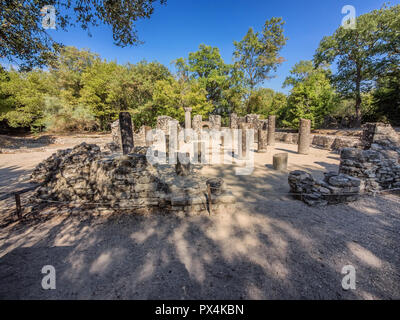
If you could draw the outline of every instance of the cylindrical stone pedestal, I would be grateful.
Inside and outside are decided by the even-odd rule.
[[[298,153],[301,154],[307,154],[309,153],[310,143],[311,120],[305,119],[300,119],[299,129],[298,146]]]
[[[288,158],[288,153],[279,153],[274,155],[273,156],[273,168],[276,170],[281,171],[285,171],[287,170]]]
[[[267,152],[267,132],[266,130],[258,129],[258,148],[257,152],[259,153],[263,153]]]
[[[274,115],[270,115],[268,118],[268,131],[267,144],[271,146],[274,146],[275,144],[275,130],[276,116]]]

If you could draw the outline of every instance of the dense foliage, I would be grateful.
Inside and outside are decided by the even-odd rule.
[[[290,89],[287,95],[262,86],[285,59],[278,54],[286,42],[283,29],[284,23],[279,17],[266,21],[263,29],[259,32],[250,29],[240,42],[234,42],[235,50],[232,57],[232,64],[225,63],[218,48],[201,44],[198,50],[175,60],[176,74],[160,63],[143,61],[138,63],[121,65],[112,61],[107,61],[89,50],[66,47],[60,49],[55,59],[47,62],[47,68],[28,71],[0,68],[0,121],[13,128],[24,127],[34,131],[108,130],[111,122],[117,118],[120,111],[127,111],[131,113],[136,128],[144,124],[154,126],[157,116],[168,115],[184,122],[184,107],[192,107],[194,114],[201,114],[205,119],[210,114],[221,114],[224,125],[228,125],[229,114],[234,111],[240,116],[253,113],[266,117],[271,114],[277,115],[279,126],[296,128],[300,117],[311,119],[314,128],[324,127],[330,123],[336,125],[356,125],[363,121],[386,121],[400,126],[400,5],[370,12],[357,18],[357,28],[353,30],[340,27],[332,36],[323,38],[312,61],[299,61],[292,69],[283,86]],[[335,72],[331,70],[330,64],[336,65]]]
[[[338,71],[332,76],[332,80],[341,96],[345,98],[354,100],[354,104],[355,114],[358,124],[362,121],[362,100],[363,94],[373,91],[376,86],[376,82],[381,82],[380,78],[386,78],[394,65],[398,67],[400,60],[400,4],[389,8],[385,6],[379,10],[375,10],[369,13],[359,16],[356,20],[356,28],[353,29],[341,27],[331,36],[323,38],[316,53],[314,58],[317,65],[324,62],[332,63],[336,62]],[[399,107],[394,104],[394,109]]]
[[[158,0],[149,0],[131,1],[115,0],[111,1],[83,0],[72,1],[68,0],[1,0],[0,5],[0,56],[19,64],[22,68],[29,69],[36,66],[43,66],[53,60],[63,45],[53,40],[49,31],[40,24],[46,17],[47,7],[52,6],[57,14],[56,23],[57,28],[65,31],[72,26],[78,26],[85,30],[103,24],[111,27],[115,44],[119,46],[134,45],[140,43],[134,23],[138,20],[149,18],[154,10],[153,4]],[[167,0],[159,0],[163,4]]]

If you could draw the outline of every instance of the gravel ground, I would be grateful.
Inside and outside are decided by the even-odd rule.
[[[46,207],[37,215],[27,214],[22,222],[14,221],[12,199],[0,201],[0,298],[5,299],[400,299],[400,199],[398,195],[381,195],[374,197],[365,197],[356,202],[320,208],[312,208],[288,196],[287,174],[271,170],[272,154],[278,152],[289,152],[289,170],[303,169],[321,176],[323,171],[337,169],[339,155],[314,148],[309,156],[296,155],[293,145],[278,144],[266,154],[256,155],[255,170],[251,176],[235,176],[232,166],[204,167],[203,175],[223,176],[239,201],[236,210],[215,215],[180,218],[167,215],[140,216],[126,213],[113,214],[86,209],[83,213],[68,207]],[[20,186],[34,165],[49,155],[44,152],[13,155],[0,155],[0,191]],[[52,265],[56,268],[57,284],[56,290],[42,290],[41,285],[43,265]],[[353,265],[356,270],[356,290],[343,291],[341,270],[346,265]]]

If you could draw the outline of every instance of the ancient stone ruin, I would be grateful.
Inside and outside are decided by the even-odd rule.
[[[126,210],[134,212],[152,212],[186,214],[210,213],[211,204],[213,213],[231,208],[235,201],[235,197],[229,192],[221,179],[217,183],[192,172],[184,176],[177,174],[174,166],[163,165],[155,166],[149,163],[146,156],[147,147],[135,147],[132,153],[126,155],[102,153],[98,146],[83,143],[71,149],[59,151],[40,164],[32,174],[32,180],[43,184],[37,191],[36,197],[41,201],[74,203],[78,205],[86,204],[119,210]],[[210,189],[210,199],[208,193],[208,185],[213,185]]]
[[[330,172],[325,174],[324,180],[318,180],[312,177],[312,175],[304,171],[298,170],[290,172],[288,179],[291,191],[297,199],[301,200],[311,206],[331,204],[337,204],[337,203],[354,201],[358,199],[360,191],[361,180],[347,175]]]
[[[90,204],[120,209],[186,213],[195,213],[208,212],[224,208],[235,203],[235,198],[227,189],[222,179],[208,179],[198,174],[191,165],[178,162],[169,162],[179,151],[174,149],[170,150],[171,130],[175,130],[178,138],[173,144],[182,145],[181,134],[184,129],[193,129],[195,133],[200,133],[205,129],[222,132],[220,146],[226,147],[224,134],[235,129],[242,129],[239,141],[228,141],[232,146],[232,152],[237,152],[237,159],[246,159],[252,146],[247,145],[247,130],[253,129],[258,153],[265,153],[269,145],[273,146],[276,140],[291,143],[298,143],[298,154],[307,154],[311,144],[340,149],[340,171],[326,173],[323,180],[316,179],[304,171],[294,171],[289,173],[288,180],[292,194],[310,205],[322,205],[353,201],[362,194],[400,188],[400,138],[390,125],[378,123],[369,123],[365,125],[361,139],[333,138],[311,134],[309,120],[301,119],[299,133],[286,133],[283,137],[280,132],[275,132],[275,116],[270,116],[267,121],[254,114],[239,117],[233,112],[230,116],[230,128],[221,127],[221,116],[211,114],[208,121],[203,121],[201,115],[195,115],[192,121],[191,108],[185,108],[185,128],[181,127],[177,120],[167,116],[158,116],[156,128],[165,133],[167,162],[163,164],[150,163],[147,157],[150,143],[146,138],[150,127],[143,126],[134,134],[129,113],[120,113],[120,119],[111,124],[113,142],[107,145],[104,152],[97,146],[83,143],[71,149],[59,151],[37,166],[32,175],[32,180],[43,184],[37,191],[37,198],[43,201],[70,202]],[[287,153],[273,155],[274,170],[287,171]],[[200,136],[197,141],[198,158],[202,159],[206,151],[203,145],[205,143]]]
[[[296,171],[290,172],[288,179],[291,192],[308,204],[311,205],[321,205],[333,203],[347,202],[356,200],[359,195],[378,192],[384,190],[400,189],[400,140],[399,136],[390,125],[379,123],[367,123],[364,127],[361,143],[358,148],[342,148],[340,155],[340,165],[338,173],[326,173],[324,181],[315,180],[310,174],[303,171]]]

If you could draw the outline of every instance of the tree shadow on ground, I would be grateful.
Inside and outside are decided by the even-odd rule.
[[[26,228],[3,230],[0,239],[0,262],[0,298],[35,299],[240,299],[328,299],[399,298],[400,288],[398,279],[400,260],[398,249],[400,220],[398,211],[388,215],[385,206],[399,206],[398,198],[378,197],[367,200],[368,211],[359,207],[360,203],[332,206],[325,208],[311,208],[299,201],[271,200],[239,203],[236,211],[217,215],[180,218],[169,215],[139,216],[132,214],[115,215],[107,218],[92,217],[90,210],[77,216],[58,214],[57,209],[54,216],[41,223],[27,223]],[[41,267],[50,264],[56,268],[57,280],[57,290],[41,290]],[[357,290],[344,291],[341,286],[343,266],[351,264],[357,270]]]
[[[40,212],[38,217],[28,216],[23,224],[10,225],[0,230],[0,298],[33,299],[369,299],[400,299],[400,253],[398,249],[400,224],[399,197],[391,195],[365,198],[353,203],[317,208],[309,207],[300,201],[293,200],[288,195],[287,173],[267,170],[264,163],[256,165],[254,176],[235,176],[235,166],[214,166],[212,176],[222,177],[228,185],[233,186],[237,201],[237,209],[219,215],[178,217],[171,215],[139,216],[131,212],[95,217],[93,209],[74,214],[62,207],[51,207]],[[46,291],[41,288],[41,270],[44,265],[53,265],[56,269],[57,289]],[[343,291],[341,283],[343,276],[342,267],[352,264],[356,269],[356,290]],[[321,173],[316,167],[298,166],[314,174]],[[318,165],[328,169],[331,165],[322,161]]]
[[[0,147],[9,150],[14,150],[23,148],[26,149],[33,149],[42,148],[54,143],[56,139],[56,137],[52,135],[43,135],[39,137],[15,137],[0,135]]]

